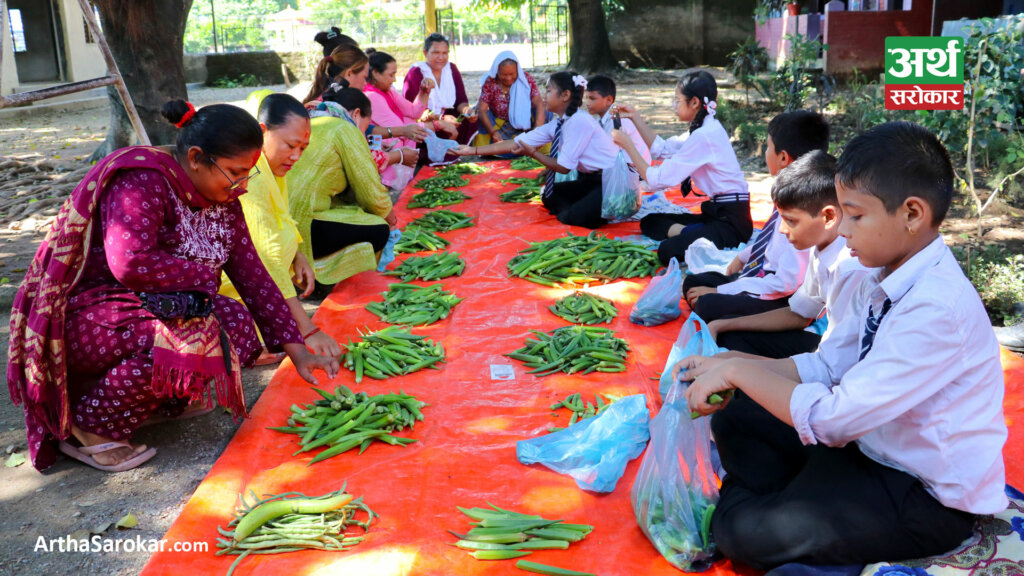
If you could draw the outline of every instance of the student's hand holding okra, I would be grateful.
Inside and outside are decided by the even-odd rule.
[[[673,367],[671,372],[673,380],[680,380],[684,382],[690,382],[702,374],[724,362],[724,358],[700,356],[701,355],[693,355],[685,358],[676,363]]]
[[[709,415],[725,407],[732,397],[735,387],[731,382],[730,373],[735,369],[737,360],[717,363],[714,367],[707,371],[694,377],[691,383],[684,393],[686,397],[687,403],[693,417]]]

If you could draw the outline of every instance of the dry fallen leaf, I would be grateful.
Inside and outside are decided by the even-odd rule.
[[[129,529],[138,526],[138,519],[133,513],[129,512],[128,514],[119,519],[115,525],[119,529]]]
[[[24,455],[20,453],[12,453],[5,462],[5,467],[11,468],[19,466],[23,464],[26,460]]]

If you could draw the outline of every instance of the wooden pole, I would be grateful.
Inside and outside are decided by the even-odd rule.
[[[427,35],[437,32],[437,24],[435,0],[425,0],[425,26]]]

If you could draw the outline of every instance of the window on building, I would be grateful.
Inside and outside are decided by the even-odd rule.
[[[85,19],[83,17],[83,25],[85,33],[85,40],[87,44],[93,44],[97,42],[94,36]],[[101,26],[98,8],[93,7],[93,16],[98,26]]]
[[[27,51],[27,46],[25,40],[25,36],[24,27],[20,9],[10,9],[8,12],[8,18],[15,52],[23,52]]]

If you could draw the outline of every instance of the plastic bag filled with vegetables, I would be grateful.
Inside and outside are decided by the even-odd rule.
[[[613,166],[603,172],[603,191],[601,217],[610,221],[621,221],[630,218],[639,210],[641,203],[638,171],[629,163],[625,152],[619,151]]]
[[[614,490],[618,480],[623,474],[627,463],[641,454],[649,437],[648,425],[650,418],[644,395],[634,395],[620,399],[609,406],[601,415],[580,421],[563,430],[532,439],[518,442],[516,450],[518,460],[525,465],[540,463],[557,472],[570,475],[581,489],[599,492],[610,492]]]
[[[631,490],[632,506],[639,526],[658,551],[676,568],[692,572],[705,570],[711,565],[714,548],[710,532],[710,520],[719,495],[718,480],[711,461],[710,418],[691,419],[684,393],[684,383],[675,383],[670,389],[661,409],[650,425],[651,441]]]
[[[678,318],[681,314],[680,303],[682,296],[682,273],[677,259],[673,257],[664,273],[652,279],[635,304],[629,316],[631,322],[644,326],[657,326]]]
[[[719,346],[711,336],[706,323],[695,312],[691,312],[681,328],[676,341],[673,345],[659,380],[659,393],[664,401],[673,383],[672,370],[676,363],[689,356],[712,356],[728,350]]]

